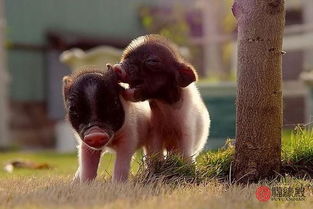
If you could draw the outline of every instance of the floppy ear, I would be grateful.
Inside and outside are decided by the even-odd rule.
[[[192,66],[185,63],[180,63],[178,66],[178,85],[181,87],[186,87],[193,82],[197,80],[197,75],[195,71]]]
[[[69,76],[64,76],[63,79],[63,92],[64,100],[66,100],[68,96],[69,90],[73,82],[71,77]]]

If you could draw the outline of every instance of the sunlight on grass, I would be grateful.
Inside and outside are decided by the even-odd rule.
[[[64,154],[58,154],[54,152],[5,152],[0,155],[0,164],[2,167],[8,162],[14,160],[22,160],[33,161],[39,163],[47,163],[53,168],[46,170],[37,170],[17,169],[12,173],[8,173],[1,169],[0,172],[0,177],[23,176],[55,175],[70,176],[74,175],[78,165],[76,153]],[[294,131],[284,131],[282,141],[282,164],[293,169],[306,166],[310,166],[313,168],[313,129],[306,129],[299,126]],[[197,172],[192,175],[196,176],[198,179],[209,178],[226,179],[229,174],[229,170],[234,152],[234,147],[232,144],[232,140],[228,140],[223,148],[216,151],[203,152],[200,156],[197,157],[197,162],[196,164]],[[158,170],[153,172],[166,175],[169,175],[165,173],[170,173],[175,176],[173,173],[180,173],[186,176],[193,176],[187,172],[191,172],[190,170],[186,169],[178,159],[168,159],[167,164],[160,165]],[[115,158],[113,154],[106,153],[102,157],[98,173],[100,178],[105,178],[110,177],[113,169]],[[141,175],[152,175],[151,172],[143,174],[142,171],[144,167],[142,160],[142,153],[138,152],[135,156],[132,162],[132,175],[135,175],[140,168],[141,170]],[[164,173],[160,172],[163,168]]]
[[[1,165],[0,174],[0,178],[7,177],[9,178],[13,176],[38,176],[47,175],[54,176],[52,175],[69,176],[73,176],[77,169],[78,165],[78,161],[77,154],[75,153],[62,154],[49,151],[43,152],[7,152],[1,153],[0,158],[0,167]],[[1,169],[7,164],[13,160],[32,161],[38,163],[47,163],[52,169],[18,169],[20,168],[14,169],[13,173],[9,173]],[[98,173],[100,178],[103,177],[107,177],[111,175],[114,166],[115,156],[109,153],[105,153],[102,157],[101,160]],[[136,154],[132,163],[132,173],[136,173],[138,169],[138,165],[140,162],[139,158],[140,154]]]
[[[286,138],[283,139],[283,144],[282,148],[283,160],[286,162],[291,162],[289,161],[295,162],[306,161],[308,162],[313,160],[313,130],[311,129],[307,129],[300,126],[298,126],[291,132],[290,137]]]
[[[71,184],[71,180],[77,168],[77,158],[76,153],[66,154],[59,154],[52,152],[5,152],[0,154],[0,163],[2,167],[8,161],[19,159],[32,161],[40,163],[48,163],[53,169],[39,170],[15,169],[12,174],[0,170],[0,208],[32,208],[36,209],[43,208],[113,208],[163,209],[172,208],[188,209],[203,208],[226,209],[237,209],[246,208],[261,209],[265,208],[274,209],[292,209],[296,208],[311,209],[313,200],[313,181],[307,174],[313,161],[313,130],[298,127],[293,131],[284,131],[282,142],[283,146],[282,153],[283,170],[284,174],[273,180],[263,180],[258,183],[245,186],[230,184],[228,180],[230,168],[234,153],[233,141],[229,139],[223,148],[216,151],[203,152],[197,159],[196,167],[186,165],[181,159],[174,156],[168,157],[164,163],[154,165],[153,170],[145,169],[142,159],[142,153],[137,153],[132,164],[132,174],[128,183],[119,184],[109,181],[115,159],[113,154],[105,154],[102,158],[99,171],[99,176],[96,181],[88,184]],[[273,187],[278,186],[286,188],[291,187],[305,187],[306,201],[269,201],[265,203],[258,201],[255,196],[256,189],[261,185],[267,185]]]
[[[234,152],[235,150],[233,145],[232,144],[232,140],[229,139],[223,148],[218,150],[219,151],[206,152],[202,153],[197,159],[197,167],[199,171],[202,178],[210,178],[225,179],[229,174],[229,169],[233,158]]]
[[[291,175],[302,178],[305,177],[313,178],[313,129],[305,128],[298,126],[293,130],[284,130],[282,134],[282,175]],[[229,140],[225,146],[217,151],[212,151],[206,152],[199,156],[197,161],[200,172],[202,171],[202,175],[208,178],[217,178],[223,180],[228,180],[229,175],[230,171],[230,166],[233,159],[234,151],[234,146],[232,146]]]
[[[271,201],[264,203],[258,201],[255,197],[255,192],[259,184],[252,184],[247,186],[229,185],[212,180],[201,184],[183,184],[174,187],[170,185],[161,183],[144,183],[130,181],[124,184],[118,184],[107,181],[96,181],[89,184],[70,184],[70,178],[58,176],[48,177],[43,176],[39,177],[13,177],[10,181],[0,178],[0,208],[69,208],[91,208],[96,209],[105,208],[116,209],[120,208],[127,209],[133,208],[144,209],[148,208],[151,209],[171,209],[175,208],[184,209],[208,208],[221,209],[237,209],[248,208],[259,209],[263,208],[272,209],[292,209],[296,208],[309,209],[312,207],[311,203],[313,199],[309,189],[306,189],[306,201],[297,202],[293,201],[288,202],[284,201]],[[298,180],[291,179],[286,179],[287,185],[298,184]],[[286,182],[271,182],[272,185],[286,185]]]

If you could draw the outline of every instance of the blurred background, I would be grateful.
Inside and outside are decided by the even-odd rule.
[[[160,33],[179,45],[181,52],[196,68],[200,77],[198,86],[211,115],[212,124],[207,148],[215,149],[223,145],[227,138],[234,138],[235,134],[236,52],[236,22],[231,12],[232,0],[153,0],[30,0],[26,1],[16,0],[0,0],[0,147],[5,149],[12,147],[23,149],[54,149],[60,152],[75,151],[75,145],[70,127],[65,121],[62,94],[62,77],[81,65],[92,64],[103,66],[107,62],[118,62],[123,49],[133,39],[143,34]],[[283,49],[287,52],[283,59],[284,129],[292,129],[298,124],[309,124],[312,120],[312,109],[311,72],[313,68],[313,0],[288,0],[287,4],[286,25]]]

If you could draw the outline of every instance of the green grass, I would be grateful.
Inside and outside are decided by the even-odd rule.
[[[180,176],[186,179],[196,178],[196,181],[213,178],[228,181],[229,170],[234,154],[234,147],[229,139],[223,148],[216,151],[211,151],[205,152],[198,156],[196,162],[196,172],[193,166],[185,165],[181,159],[177,157],[168,158],[165,163],[154,166],[154,170],[145,170],[141,159],[143,154],[137,153],[132,163],[132,174],[135,175],[139,169],[140,178],[146,178],[151,179],[151,177],[157,178],[167,176],[166,179],[172,179]],[[282,141],[282,156],[283,172],[294,176],[303,177],[313,177],[313,130],[298,126],[295,130],[284,131]],[[26,169],[15,169],[13,173],[8,173],[1,169],[0,172],[0,177],[23,176],[58,175],[66,176],[74,174],[78,166],[76,153],[66,154],[58,154],[54,152],[3,152],[0,156],[0,163],[1,167],[13,160],[23,160],[49,164],[51,169],[41,169],[36,170]],[[111,175],[116,157],[112,154],[107,153],[102,157],[99,169],[99,176],[105,178]]]
[[[38,163],[46,163],[50,165],[52,169],[40,169],[36,170],[28,169],[15,169],[12,173],[8,173],[1,169],[0,172],[0,177],[4,177],[21,176],[31,176],[54,175],[67,175],[74,172],[77,168],[77,155],[73,153],[71,154],[58,154],[54,152],[5,152],[0,154],[0,163],[1,167],[13,160],[17,160],[30,161]]]
[[[283,140],[282,152],[282,163],[283,165],[282,172],[296,177],[307,178],[313,178],[313,129],[304,128],[300,126],[298,126],[290,133],[289,137]]]
[[[302,161],[305,162],[309,162],[313,160],[313,130],[311,129],[307,129],[300,126],[298,126],[291,132],[289,137],[284,139],[283,138],[282,154],[282,158],[285,163],[298,163]]]
[[[292,209],[296,208],[311,209],[313,200],[313,180],[307,175],[297,175],[301,173],[308,173],[312,161],[313,151],[313,131],[299,127],[293,131],[284,131],[283,138],[282,161],[286,174],[277,179],[261,181],[257,183],[244,186],[230,184],[227,179],[234,152],[234,148],[230,140],[226,143],[225,147],[217,151],[204,152],[197,158],[196,167],[184,164],[181,158],[174,156],[169,158],[163,163],[157,163],[152,170],[144,169],[141,159],[141,154],[137,154],[132,164],[132,173],[136,176],[131,177],[129,182],[125,184],[112,183],[108,177],[113,169],[114,156],[110,154],[105,154],[102,159],[99,171],[99,179],[89,184],[71,184],[71,180],[77,168],[77,158],[76,153],[68,154],[58,154],[54,152],[1,152],[0,157],[0,166],[4,165],[10,161],[19,159],[49,164],[52,168],[47,170],[16,169],[10,174],[0,169],[0,208],[92,208],[98,209],[103,208],[136,208],[140,209],[149,208],[167,208],[194,209],[198,208],[233,209],[249,208],[258,209],[276,209],[281,208]],[[285,188],[294,187],[305,187],[306,201],[271,201],[264,203],[257,200],[255,196],[256,189],[261,185],[278,186]]]
[[[196,168],[194,164],[185,162],[182,157],[175,155],[169,155],[166,159],[161,161],[157,160],[153,157],[149,159],[146,159],[145,164],[143,163],[141,164],[135,177],[135,180],[138,182],[152,183],[153,182],[162,182],[167,184],[178,185],[185,183],[195,183],[201,180],[197,174]]]
[[[283,131],[282,136],[282,169],[281,173],[283,176],[288,175],[301,178],[313,178],[313,129],[306,128],[298,126],[293,130],[287,130]],[[222,180],[229,180],[230,166],[233,159],[234,154],[235,150],[231,143],[232,140],[228,140],[223,148],[216,151],[212,151],[206,152],[199,156],[197,162],[199,171],[203,177],[208,178],[216,178]]]
[[[216,151],[211,151],[202,153],[197,159],[197,164],[198,172],[201,177],[201,179],[210,178],[215,178],[221,180],[226,180],[229,174],[231,164],[235,150],[233,145],[232,144],[232,140],[228,139],[224,147]]]
[[[38,152],[2,152],[0,155],[0,167],[1,165],[0,174],[0,178],[9,178],[13,176],[40,176],[47,175],[51,176],[55,175],[66,176],[71,176],[75,173],[78,166],[78,162],[77,153],[62,154],[51,151],[40,151]],[[15,160],[28,161],[39,163],[46,163],[52,168],[48,169],[21,169],[17,168],[11,173],[4,171],[3,167],[8,163]],[[114,166],[115,156],[109,153],[105,153],[101,159],[98,173],[100,177],[107,177],[111,175]],[[132,162],[132,173],[136,173],[139,168],[140,160],[140,154],[137,154]]]

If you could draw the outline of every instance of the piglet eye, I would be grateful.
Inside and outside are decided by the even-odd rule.
[[[137,67],[136,66],[135,64],[129,64],[129,68],[131,71],[135,71]]]
[[[148,58],[145,62],[145,64],[149,65],[153,65],[151,66],[156,65],[160,64],[161,60],[160,62],[160,59],[154,57],[152,58]]]

